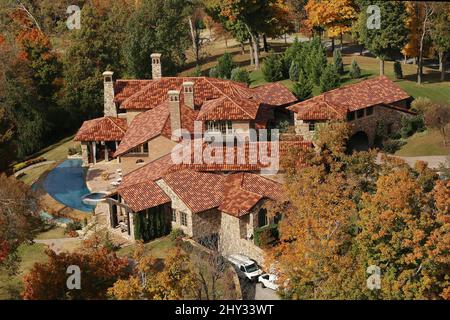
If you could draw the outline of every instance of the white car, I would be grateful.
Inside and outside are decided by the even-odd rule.
[[[247,257],[242,255],[232,255],[226,258],[234,265],[236,269],[248,279],[252,281],[254,281],[262,274],[262,270],[258,267],[256,263]]]
[[[267,288],[277,291],[279,286],[276,284],[277,278],[277,276],[272,274],[267,274],[267,273],[260,276],[259,275],[258,282],[260,282],[261,283],[263,288]]]

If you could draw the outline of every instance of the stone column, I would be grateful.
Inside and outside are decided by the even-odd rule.
[[[133,212],[129,212],[129,219],[130,231],[129,229],[130,233],[130,236],[133,241],[137,239],[135,239],[134,217],[135,213]]]
[[[113,72],[109,71],[107,71],[103,73],[104,81],[104,116],[117,117],[117,109],[114,100],[115,95],[114,91]]]
[[[108,148],[107,147],[106,140],[104,143],[105,148],[104,153],[105,151],[105,162],[109,162]]]
[[[93,163],[95,166],[96,162],[96,143],[94,140],[92,143],[92,151]]]
[[[83,161],[82,166],[85,167],[89,166],[89,155],[88,146],[88,142],[81,142],[81,146],[82,160]]]
[[[161,54],[157,53],[155,53],[151,55],[152,65],[152,79],[155,80],[161,79],[162,75],[161,60]]]

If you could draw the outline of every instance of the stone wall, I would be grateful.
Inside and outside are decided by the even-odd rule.
[[[375,139],[378,122],[382,122],[391,127],[392,132],[394,133],[399,131],[401,127],[401,121],[402,117],[410,117],[411,114],[379,105],[373,107],[373,114],[369,115],[366,115],[367,109],[365,109],[363,117],[358,118],[355,111],[355,119],[347,122],[351,125],[352,130],[351,135],[361,131],[366,133],[369,139],[369,144],[372,148]],[[295,118],[295,129],[297,134],[303,136],[307,140],[314,140],[315,131],[309,131],[309,123]],[[316,130],[319,125],[320,127],[321,122],[316,122]]]
[[[117,117],[117,109],[116,105],[114,101],[115,94],[114,91],[113,72],[108,71],[103,73],[104,79],[104,115],[106,116]]]
[[[247,256],[253,259],[259,263],[259,264],[263,264],[264,257],[264,253],[262,249],[254,245],[253,241],[244,239],[241,236],[241,219],[230,215],[226,213],[222,212],[221,215],[221,222],[219,246],[219,250],[222,254],[226,256],[234,254],[242,254]]]
[[[176,194],[162,179],[161,179],[156,182],[161,189],[168,195],[171,200],[171,207],[176,210],[176,214],[177,218],[175,222],[172,220],[172,228],[180,229],[187,235],[191,237],[194,235],[193,228],[193,224],[192,213],[190,209],[186,205]],[[181,212],[185,212],[187,215],[187,226],[181,225]]]
[[[215,234],[217,234],[220,232],[221,220],[221,213],[216,209],[212,209],[210,210],[198,213],[192,215],[192,237],[196,240]]]
[[[81,142],[81,146],[82,160],[82,166],[84,167],[88,167],[89,165],[89,142]]]

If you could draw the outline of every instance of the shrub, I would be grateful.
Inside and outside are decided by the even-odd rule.
[[[433,105],[433,103],[429,98],[425,97],[419,97],[413,101],[411,105],[411,108],[415,111],[422,113],[424,113],[426,110],[427,109]]]
[[[313,86],[312,84],[303,72],[300,72],[298,82],[294,83],[293,90],[294,95],[300,100],[306,100],[312,97]]]
[[[222,57],[218,59],[218,64],[216,68],[218,77],[224,79],[229,79],[231,78],[231,74],[233,69],[236,68],[236,64],[233,62],[232,57],[230,53],[226,52]]]
[[[268,82],[274,82],[279,81],[283,79],[283,64],[280,56],[272,52],[267,57],[262,68],[263,76],[264,74],[264,79]]]
[[[299,77],[300,70],[300,66],[298,62],[295,60],[293,61],[292,62],[289,71],[289,76],[290,80],[294,81],[298,81]]]
[[[339,87],[340,85],[340,77],[336,69],[333,64],[328,64],[320,78],[320,89],[322,93],[326,92]]]
[[[13,166],[13,171],[14,173],[19,171],[25,168],[35,164],[47,161],[45,158],[41,157],[39,158],[28,160],[24,162],[19,163]]]
[[[66,233],[68,234],[73,231],[81,230],[83,227],[81,223],[77,221],[73,221],[75,222],[68,223],[66,227]]]
[[[244,83],[248,85],[251,83],[249,72],[243,68],[238,68],[240,67],[233,69],[231,73],[231,80],[238,82]]]
[[[349,74],[352,79],[356,79],[360,77],[361,77],[361,70],[355,59],[353,59],[349,73]]]
[[[172,229],[169,236],[172,241],[174,241],[185,236],[184,231],[180,229],[177,228],[173,229]]]
[[[272,224],[261,228],[255,229],[254,236],[254,242],[257,246],[261,247],[265,247],[269,246],[273,244],[277,241],[279,240],[279,236],[278,225],[276,224]]]
[[[401,148],[402,146],[406,144],[406,142],[402,140],[397,140],[387,139],[387,140],[383,142],[382,149],[384,152],[388,153],[393,154]]]
[[[402,138],[407,138],[413,135],[414,133],[424,131],[425,129],[425,124],[424,119],[422,115],[416,115],[418,116],[408,117],[403,117],[401,120],[401,124],[402,126],[400,132]]]
[[[394,64],[394,71],[396,79],[402,79],[403,77],[402,68],[400,62],[396,61]]]
[[[335,49],[333,53],[333,62],[334,66],[338,73],[339,74],[344,74],[344,65],[343,63],[341,51],[339,49]]]
[[[216,67],[212,67],[209,71],[209,77],[214,78],[218,78],[218,75]]]
[[[68,154],[69,156],[76,155],[81,153],[81,146],[79,145],[77,146],[73,146],[68,148]]]

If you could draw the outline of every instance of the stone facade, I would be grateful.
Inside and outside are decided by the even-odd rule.
[[[219,234],[220,230],[221,222],[221,214],[219,210],[215,209],[211,209],[203,212],[197,213],[192,215],[192,232],[194,240],[199,240],[205,237],[207,237],[215,234]]]
[[[89,165],[89,142],[81,142],[81,146],[82,160],[82,166],[84,167],[88,167]]]
[[[184,101],[185,105],[193,109],[195,108],[194,103],[194,83],[192,82],[185,82],[184,84],[183,82],[183,87]]]
[[[162,77],[161,60],[161,54],[157,53],[155,53],[151,55],[152,63],[152,79],[157,80],[155,79],[159,79]]]
[[[180,103],[180,92],[175,90],[171,90],[173,91],[169,91],[169,110],[170,114],[171,128],[172,132],[175,132],[177,130],[181,129],[181,124]]]
[[[351,126],[351,135],[355,134],[359,132],[363,132],[367,135],[370,148],[374,145],[376,135],[377,125],[379,123],[384,123],[388,131],[387,133],[393,133],[398,132],[401,128],[401,119],[404,117],[411,117],[411,113],[404,112],[380,105],[376,105],[368,108],[353,112],[352,112],[348,121]],[[295,117],[295,129],[297,134],[302,136],[307,140],[314,141],[316,130],[321,124],[325,123],[325,121],[313,121],[314,125],[310,125],[311,121],[304,121]],[[403,103],[398,103],[397,106],[403,106]]]
[[[106,116],[117,117],[117,109],[114,100],[115,95],[114,91],[113,72],[109,71],[107,71],[103,73],[104,81],[104,115]]]

